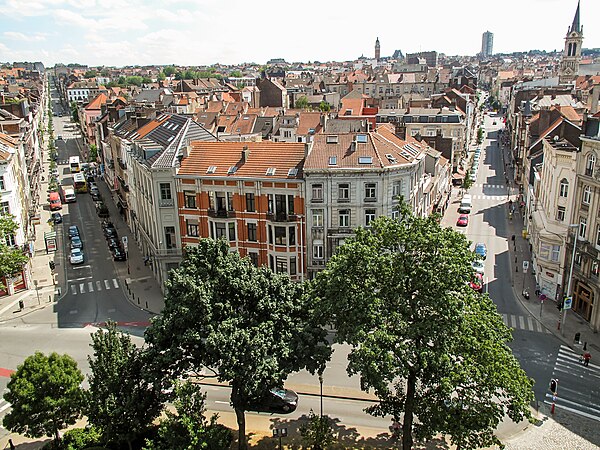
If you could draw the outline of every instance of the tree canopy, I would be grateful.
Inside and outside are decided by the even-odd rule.
[[[28,256],[26,256],[21,248],[8,245],[10,238],[14,236],[19,227],[13,215],[4,212],[0,212],[0,277],[4,276],[9,277],[21,271],[28,260]],[[0,287],[2,284],[0,281]]]
[[[307,109],[309,105],[308,100],[306,96],[301,96],[295,100],[295,108],[302,109]]]
[[[127,442],[130,449],[132,440],[149,427],[154,419],[160,414],[161,406],[158,384],[146,380],[145,362],[141,351],[132,342],[130,336],[118,330],[115,324],[110,321],[105,330],[101,329],[92,335],[93,357],[88,357],[91,373],[89,377],[89,398],[85,410],[89,422],[100,430],[107,441]]]
[[[47,436],[59,441],[59,431],[70,425],[74,424],[81,415],[84,393],[80,386],[84,378],[77,366],[76,362],[70,356],[51,353],[48,357],[39,351],[25,360],[12,375],[7,387],[8,391],[4,395],[4,399],[11,404],[11,409],[3,420],[3,426],[10,431],[22,434],[31,438],[36,438]]]
[[[173,379],[183,373],[200,370],[205,367],[215,372],[218,381],[230,383],[232,388],[231,401],[236,413],[239,429],[239,446],[243,449],[247,448],[245,432],[245,413],[252,401],[266,396],[271,388],[281,387],[289,374],[304,368],[312,372],[322,370],[330,352],[325,331],[314,324],[314,310],[310,298],[305,295],[303,285],[290,280],[287,275],[275,274],[266,267],[256,268],[249,260],[230,250],[228,242],[224,240],[201,239],[197,247],[188,247],[180,267],[172,271],[168,281],[163,312],[146,332],[149,359],[157,364],[159,372]]]
[[[506,414],[516,422],[530,417],[529,404],[533,399],[532,382],[524,373],[507,344],[512,339],[510,330],[505,326],[489,298],[472,290],[468,285],[472,272],[471,263],[475,257],[465,236],[448,228],[441,228],[435,216],[425,218],[414,217],[403,204],[399,220],[382,217],[373,222],[369,229],[357,229],[355,237],[347,239],[314,282],[314,294],[320,298],[323,317],[331,318],[337,331],[336,340],[351,343],[348,368],[349,374],[360,374],[363,390],[373,389],[381,403],[367,409],[369,413],[379,416],[390,415],[402,425],[402,449],[412,449],[414,439],[424,441],[439,433],[447,434],[459,448],[485,447],[498,441],[493,432]]]

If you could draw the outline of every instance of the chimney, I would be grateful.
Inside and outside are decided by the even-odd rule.
[[[242,162],[243,164],[247,162],[250,154],[250,150],[249,150],[247,145],[245,145],[243,146],[242,155]]]

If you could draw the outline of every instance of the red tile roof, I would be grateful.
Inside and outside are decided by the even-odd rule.
[[[259,142],[215,142],[193,141],[191,145],[191,150],[188,156],[183,158],[178,172],[178,176],[213,177],[224,177],[254,179],[260,178],[285,179],[297,179],[302,178],[302,168],[305,156],[305,147],[303,143],[294,143],[263,141]],[[248,159],[243,163],[242,154],[244,148],[249,150]],[[265,175],[269,168],[275,168],[275,175]],[[289,169],[297,169],[297,175],[288,175]],[[237,167],[235,173],[228,174],[230,167]],[[215,167],[214,173],[206,173],[211,166]]]
[[[102,105],[106,104],[108,99],[106,95],[102,93],[100,93],[86,105],[84,109],[89,110],[100,110]]]
[[[316,134],[321,128],[321,112],[302,112],[300,114],[299,123],[296,132],[297,135],[308,135],[311,128]]]

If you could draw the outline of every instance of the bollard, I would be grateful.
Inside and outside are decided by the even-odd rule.
[[[137,300],[138,306],[140,304],[140,300],[138,296]]]
[[[145,305],[146,309],[148,309],[148,303],[146,300]]]
[[[20,310],[21,312],[24,308],[24,302],[21,300],[20,299],[18,303],[19,305]]]
[[[577,332],[576,334],[575,332],[574,342],[579,344],[580,340],[581,333]]]
[[[587,349],[587,342],[588,341],[584,342],[583,350],[586,351]]]

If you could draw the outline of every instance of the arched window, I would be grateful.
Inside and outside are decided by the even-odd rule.
[[[573,45],[572,43],[568,43],[567,56],[572,56],[572,45]]]
[[[589,205],[591,202],[591,187],[588,185],[584,187],[582,194],[582,202],[587,205]]]
[[[563,178],[560,182],[560,188],[559,193],[560,197],[565,197],[565,199],[568,195],[568,188],[569,184],[567,179],[565,178]]]
[[[577,43],[573,43],[572,52],[571,56],[575,56],[576,54]]]
[[[593,176],[595,164],[596,162],[596,156],[594,153],[590,153],[587,158],[586,164],[585,175],[589,176]]]

